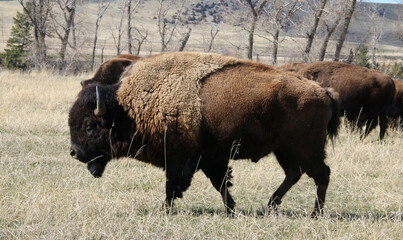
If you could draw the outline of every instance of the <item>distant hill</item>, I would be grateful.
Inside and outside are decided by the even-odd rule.
[[[191,25],[192,29],[191,35],[186,46],[186,51],[206,51],[212,28],[216,27],[219,32],[214,42],[212,51],[242,58],[246,58],[247,33],[241,28],[239,19],[230,23],[224,12],[229,12],[233,14],[240,9],[239,1],[213,0],[187,0],[185,6],[187,10],[184,19],[186,23]],[[377,47],[378,61],[400,61],[403,57],[403,5],[395,4],[377,4],[378,16],[383,16],[384,22],[382,29],[383,34]],[[136,11],[133,23],[143,31],[147,31],[148,37],[141,49],[141,54],[159,53],[160,49],[160,39],[156,22],[156,14],[158,7],[158,0],[144,0],[144,4]],[[78,37],[81,54],[91,54],[93,37],[98,8],[97,0],[80,0],[80,5],[76,18],[81,28]],[[117,27],[121,12],[119,10],[123,0],[109,0],[111,4],[104,17],[100,26],[98,48],[105,50],[103,54],[112,56],[116,54],[115,40]],[[345,44],[343,46],[342,53],[344,57],[348,55],[350,49],[356,49],[359,42],[370,44],[370,38],[368,34],[371,24],[366,14],[364,14],[364,9],[368,7],[369,3],[357,2],[355,14],[351,22]],[[279,54],[280,62],[297,61],[306,42],[304,32],[297,27],[289,26],[280,36],[285,39],[280,45]],[[13,21],[12,19],[17,11],[21,11],[21,7],[17,0],[0,0],[0,53],[4,51]],[[259,31],[255,38],[254,50],[255,54],[254,58],[267,62],[271,56],[271,44],[267,39],[257,36],[266,34]],[[49,53],[55,55],[61,45],[59,39],[53,36],[47,38],[47,45],[49,49]],[[339,33],[335,32],[328,46],[327,59],[331,59],[334,52],[336,38]],[[304,18],[313,18],[308,12],[300,11],[293,20],[298,23],[304,23]],[[314,42],[312,55],[316,55],[323,35],[319,32]],[[169,50],[174,51],[178,49],[180,33],[173,40]],[[127,50],[124,45],[121,51],[125,52]],[[175,17],[166,20],[174,22]],[[183,1],[176,0],[178,6]],[[127,44],[124,37],[123,45]],[[185,29],[177,29],[182,32]],[[242,17],[246,17],[245,13]]]
[[[189,2],[189,11],[187,12],[188,16],[188,23],[194,23],[199,22],[202,20],[208,20],[214,23],[219,23],[223,20],[222,11],[225,10],[239,11],[239,3],[213,0],[194,0]],[[395,32],[398,31],[398,24],[403,25],[403,4],[386,4],[376,3],[378,16],[384,18],[383,37],[379,42],[395,45],[403,45],[403,39],[399,39],[399,35]],[[369,5],[375,3],[357,2],[354,17],[351,23],[347,39],[351,41],[361,42],[364,39],[368,37],[367,34],[371,24],[365,12]],[[309,13],[300,10],[294,17],[293,22],[302,22],[304,18],[308,16]],[[286,29],[290,36],[292,36],[293,29],[291,27]]]

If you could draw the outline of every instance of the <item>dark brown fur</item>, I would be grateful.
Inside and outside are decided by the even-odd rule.
[[[182,197],[182,193],[189,187],[193,174],[200,168],[211,181],[213,185],[221,194],[225,205],[230,212],[234,209],[235,203],[228,190],[231,185],[231,170],[228,166],[229,159],[250,159],[255,162],[273,151],[286,176],[284,181],[269,200],[269,206],[274,208],[281,203],[281,199],[292,186],[298,181],[302,174],[306,173],[313,178],[317,186],[317,198],[312,215],[317,215],[322,211],[329,179],[330,169],[325,163],[325,147],[327,135],[336,136],[339,123],[338,95],[330,89],[323,89],[317,83],[302,78],[294,74],[281,71],[265,65],[248,61],[239,61],[239,64],[230,65],[200,80],[201,87],[199,96],[202,103],[202,116],[199,134],[185,143],[173,125],[168,126],[163,134],[152,130],[139,128],[135,120],[118,103],[116,96],[120,84],[98,86],[107,108],[106,116],[96,117],[92,114],[95,107],[95,86],[91,85],[81,91],[69,114],[69,122],[72,146],[71,155],[83,162],[88,163],[87,167],[96,178],[101,176],[108,161],[115,157],[131,156],[165,169],[167,178],[166,187],[166,205],[170,206],[175,198]],[[157,141],[163,141],[166,147],[157,148],[152,144]],[[147,129],[149,124],[142,124]]]
[[[83,80],[81,84],[83,88],[90,84],[94,83],[107,84],[114,84],[118,82],[122,74],[128,66],[140,59],[140,57],[134,55],[124,54],[110,59],[106,61],[99,67],[94,75],[91,79]]]
[[[379,139],[383,139],[388,125],[386,114],[387,107],[391,104],[395,90],[392,79],[388,76],[378,71],[339,62],[325,62],[317,62],[308,64],[304,63],[296,63],[286,64],[280,67],[284,70],[296,72],[309,79],[317,81],[321,86],[334,88],[340,95],[342,112],[351,123],[359,128],[366,124],[365,131],[363,137],[366,137],[379,123],[380,129]]]
[[[396,90],[395,95],[393,101],[393,105],[388,108],[387,114],[392,127],[396,128],[401,127],[399,128],[403,128],[403,80],[397,81],[399,80],[395,80],[392,82],[394,82]]]

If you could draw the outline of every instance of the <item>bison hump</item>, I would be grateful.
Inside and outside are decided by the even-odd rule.
[[[197,53],[167,53],[142,59],[132,66],[127,76],[122,79],[117,95],[118,102],[128,113],[130,117],[134,119],[138,131],[152,139],[154,144],[163,144],[162,138],[167,130],[167,142],[189,148],[196,147],[201,125],[202,116],[201,109],[202,105],[199,93],[201,86],[201,80],[210,74],[219,70],[228,65],[237,63],[236,59],[215,54]]]

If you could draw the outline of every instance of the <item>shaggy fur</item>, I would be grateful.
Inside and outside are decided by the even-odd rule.
[[[170,149],[175,149],[185,143],[194,142],[196,146],[187,146],[190,152],[194,151],[197,146],[195,139],[197,139],[199,134],[201,122],[201,100],[199,96],[199,92],[201,85],[200,81],[209,75],[221,69],[225,66],[237,63],[236,59],[213,54],[193,53],[167,53],[146,58],[139,61],[128,69],[129,74],[121,79],[122,82],[117,95],[119,103],[129,114],[132,118],[136,120],[136,125],[143,131],[140,133],[148,136],[156,136],[152,143],[157,150],[163,147],[162,137],[165,133],[165,127],[171,132],[180,135],[180,141],[170,142]]]
[[[390,120],[392,127],[396,128],[398,127],[403,128],[403,80],[397,81],[399,80],[395,80],[392,82],[394,82],[396,90],[395,95],[393,101],[393,105],[388,108],[387,114],[390,118]]]
[[[367,136],[379,123],[380,127],[380,140],[384,137],[387,127],[386,109],[392,102],[395,89],[391,78],[388,76],[378,71],[339,62],[328,62],[317,62],[308,64],[304,63],[292,63],[286,64],[280,67],[281,69],[298,73],[305,77],[316,81],[324,87],[333,87],[340,95],[342,111],[350,122],[360,128],[366,124],[365,132],[363,137]]]
[[[106,61],[99,67],[94,75],[91,79],[81,81],[81,84],[83,88],[93,83],[110,84],[114,84],[118,82],[122,74],[128,66],[136,62],[140,57],[133,55],[123,54],[125,55],[120,55],[114,58],[112,58]]]
[[[105,116],[94,116],[96,86],[91,85],[83,89],[69,113],[69,122],[72,146],[71,155],[75,158],[86,163],[89,170],[96,178],[101,176],[108,161],[113,158],[131,156],[162,168],[166,171],[166,206],[171,207],[175,198],[182,197],[182,193],[189,187],[194,173],[198,170],[202,170],[222,197],[223,201],[229,212],[233,211],[235,202],[228,190],[231,185],[231,170],[228,166],[229,159],[250,159],[255,162],[270,153],[274,153],[286,176],[283,182],[270,198],[268,205],[275,210],[288,190],[306,173],[313,178],[317,187],[317,195],[313,215],[317,215],[322,211],[329,179],[330,169],[324,162],[327,137],[336,135],[339,124],[338,94],[296,74],[280,70],[263,64],[211,54],[195,53],[168,53],[140,60],[127,71],[128,75],[115,85],[98,85],[99,90],[107,109]]]

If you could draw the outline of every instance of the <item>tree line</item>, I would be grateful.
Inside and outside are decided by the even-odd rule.
[[[288,36],[304,38],[305,44],[298,50],[300,61],[308,62],[327,59],[338,61],[343,60],[351,63],[358,55],[359,48],[350,51],[350,56],[344,57],[341,53],[357,5],[357,0],[229,0],[213,1],[203,0],[197,1],[153,0],[122,0],[108,1],[98,0],[92,3],[97,5],[94,21],[90,24],[83,24],[89,13],[85,11],[89,3],[82,0],[17,0],[23,9],[14,18],[14,22],[5,52],[1,56],[3,65],[12,68],[31,68],[42,69],[51,67],[60,71],[72,71],[93,70],[96,65],[103,61],[103,47],[99,47],[99,30],[106,12],[112,14],[115,20],[109,34],[113,42],[116,55],[124,53],[139,55],[147,43],[159,42],[159,49],[152,49],[156,52],[173,51],[184,51],[192,34],[193,30],[200,26],[207,26],[208,30],[203,36],[202,51],[208,52],[213,51],[215,42],[226,26],[234,26],[247,34],[247,41],[235,43],[227,40],[234,49],[246,45],[246,57],[250,59],[259,58],[254,46],[257,37],[266,40],[272,65],[277,65],[280,46]],[[359,46],[366,44],[370,47],[365,54],[370,55],[368,68],[377,68],[376,53],[377,47],[383,35],[383,13],[378,9],[376,4],[367,4],[368,7],[361,12],[371,21],[369,30]],[[153,4],[153,11],[148,18],[155,23],[155,28],[148,28],[135,19],[147,4]],[[80,34],[89,30],[95,34],[91,38],[87,38],[84,44]],[[59,42],[57,48],[50,51],[47,43],[49,39]],[[331,40],[335,42],[334,52],[330,52],[328,47]],[[318,51],[312,52],[314,41],[321,46]],[[83,45],[89,45],[91,41],[91,52],[83,51]],[[100,53],[101,59],[96,58]]]

